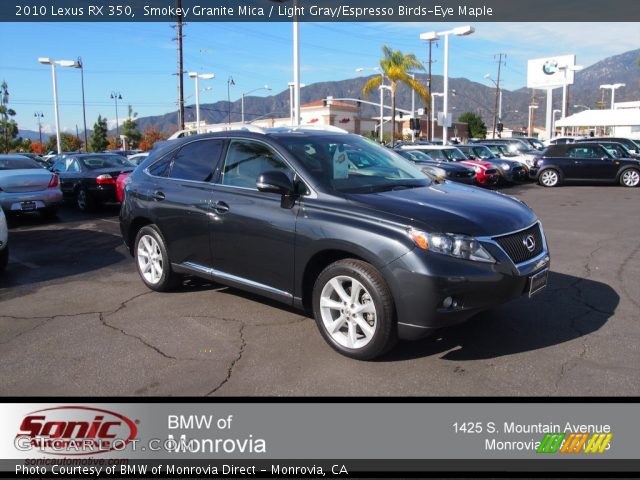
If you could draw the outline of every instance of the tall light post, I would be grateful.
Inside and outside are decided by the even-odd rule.
[[[381,113],[381,118],[380,129],[381,133],[380,138],[380,142],[381,144],[384,140],[383,136],[384,122],[384,113],[382,108]],[[390,92],[390,96],[393,95],[393,90],[391,86],[382,84],[378,87],[381,92],[386,89]],[[395,132],[392,131],[391,136],[391,146],[394,146],[395,140]],[[394,124],[393,120],[392,122],[391,121],[392,125]],[[393,116],[393,111],[392,114]]]
[[[42,112],[35,112],[34,115],[37,119],[39,135],[39,141],[42,146],[42,126],[41,119],[45,117],[44,116]]]
[[[47,65],[51,65],[52,71],[52,79],[54,103],[54,110],[56,130],[57,153],[62,153],[61,144],[60,125],[59,118],[58,99],[57,88],[56,65],[59,65],[63,67],[73,67],[76,65],[76,61],[66,60],[54,60],[48,57],[39,57],[37,62]]]
[[[248,92],[242,93],[241,102],[241,121],[244,125],[245,122],[244,103],[245,96],[251,93],[262,90],[271,91],[271,88],[267,85],[262,86],[264,87],[259,87]]]
[[[624,87],[627,85],[624,83],[616,83],[614,84],[608,84],[600,85],[600,89],[610,89],[611,91],[611,110],[615,109],[614,108],[615,100],[615,90],[622,87]]]
[[[440,32],[428,32],[420,34],[420,39],[428,41],[444,37],[444,89],[444,103],[443,107],[445,118],[443,129],[443,135],[442,144],[446,146],[448,133],[448,127],[450,120],[448,112],[448,77],[449,43],[449,37],[452,33],[457,36],[466,36],[471,34],[476,30],[472,27],[467,25],[453,28],[453,29]]]
[[[227,89],[228,97],[227,95],[228,103],[228,122],[227,122],[230,126],[231,120],[231,112],[230,91],[230,86],[232,85],[236,86],[235,85],[234,79],[230,76],[229,75],[227,82]]]
[[[532,125],[533,117],[533,110],[538,109],[538,105],[529,105],[528,108],[529,108],[528,127],[528,135],[529,137],[533,136],[533,123]]]
[[[72,67],[80,69],[81,73],[81,86],[82,92],[83,114],[84,136],[85,144],[84,142],[85,151],[88,151],[88,139],[86,117],[86,104],[85,99],[84,76],[84,64],[82,58],[80,56]]]
[[[383,89],[379,89],[380,91],[380,114],[379,137],[379,142],[382,143],[383,141],[383,128],[384,122],[383,118],[384,116],[384,96]],[[367,70],[380,71],[381,79],[381,85],[385,84],[384,83],[385,76],[383,71],[381,71],[380,67],[372,67],[366,68],[360,67],[355,69],[356,72],[361,72]]]
[[[295,84],[292,80],[292,82],[288,82],[288,85],[290,100],[289,104],[290,108],[290,125],[294,127],[294,90]],[[307,85],[303,83],[300,83],[300,88],[303,88]]]
[[[122,96],[121,96],[120,92],[118,92],[112,91],[110,97],[110,98],[114,100],[115,104],[116,122],[116,135],[115,144],[116,148],[118,147],[119,135],[119,128],[118,107],[118,100],[122,100]]]
[[[431,120],[432,124],[431,131],[431,141],[433,142],[435,138],[435,98],[438,97],[443,97],[444,93],[431,92]]]
[[[561,113],[561,110],[557,109],[554,109],[552,113],[552,131],[555,136],[556,113]]]
[[[188,74],[190,78],[194,78],[195,82],[195,88],[196,110],[196,132],[200,134],[200,112],[199,91],[200,93],[199,84],[199,79],[207,80],[215,78],[215,74],[211,73],[207,73],[199,74],[196,72],[189,72]]]

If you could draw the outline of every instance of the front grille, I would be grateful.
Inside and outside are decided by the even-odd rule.
[[[537,256],[543,251],[543,240],[538,222],[535,225],[525,230],[512,234],[493,238],[505,251],[515,264],[521,263]],[[535,241],[535,246],[531,252],[525,244],[526,239],[531,235]]]
[[[450,176],[454,178],[468,178],[473,176],[474,175],[474,171],[453,171],[455,172],[451,172]]]
[[[498,173],[496,169],[488,169],[484,172],[486,176],[495,175]]]

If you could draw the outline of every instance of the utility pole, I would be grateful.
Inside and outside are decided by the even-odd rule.
[[[183,33],[182,4],[182,0],[176,0],[176,7],[178,12],[176,29],[177,31],[177,35],[175,39],[178,44],[178,124],[178,130],[184,130],[185,126],[184,92],[183,75],[184,71],[183,60]]]
[[[493,129],[493,139],[497,138],[496,137],[496,132],[498,116],[498,105],[500,94],[500,83],[501,67],[503,63],[503,56],[506,60],[506,53],[499,53],[494,55],[494,59],[498,56],[498,69],[496,85],[495,104],[494,108]],[[506,67],[506,62],[504,62],[504,63]]]
[[[33,116],[37,118],[38,125],[39,137],[39,143],[42,144],[42,125],[41,120],[44,116],[42,112],[35,112]]]
[[[428,60],[427,85],[429,96],[431,99],[432,87],[432,63],[434,63],[434,60],[432,60],[432,47],[433,43],[438,41],[435,39],[429,39],[429,53]],[[431,139],[431,132],[432,127],[430,119],[434,118],[433,113],[429,111],[429,104],[433,102],[427,102],[426,108],[429,112],[427,124],[427,139]]]

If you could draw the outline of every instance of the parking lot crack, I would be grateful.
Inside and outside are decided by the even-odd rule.
[[[137,340],[144,345],[149,348],[153,350],[159,354],[163,357],[167,359],[176,360],[180,360],[173,356],[167,354],[161,350],[157,347],[149,343],[141,337],[127,332],[124,330],[108,323],[105,319],[105,315],[101,312],[99,315],[100,322],[106,327],[116,331],[128,337],[133,338]]]
[[[0,342],[0,345],[6,345],[20,337],[39,328],[54,319],[51,317],[34,317],[33,319],[42,318],[42,321],[28,329],[21,332],[15,335],[7,340]],[[26,320],[26,318],[22,318],[12,317],[3,316],[2,318],[7,318],[17,320]]]
[[[246,345],[246,340],[244,334],[245,324],[242,322],[235,319],[222,319],[226,321],[231,321],[237,323],[239,326],[240,348],[239,348],[237,356],[233,359],[228,368],[226,377],[214,388],[204,396],[211,396],[217,392],[230,380],[236,365],[242,358]]]

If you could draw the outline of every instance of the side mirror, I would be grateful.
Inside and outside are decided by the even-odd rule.
[[[266,171],[259,175],[256,181],[256,186],[259,191],[264,192],[275,193],[283,195],[291,195],[294,191],[294,186],[292,181],[286,174],[281,171]]]

